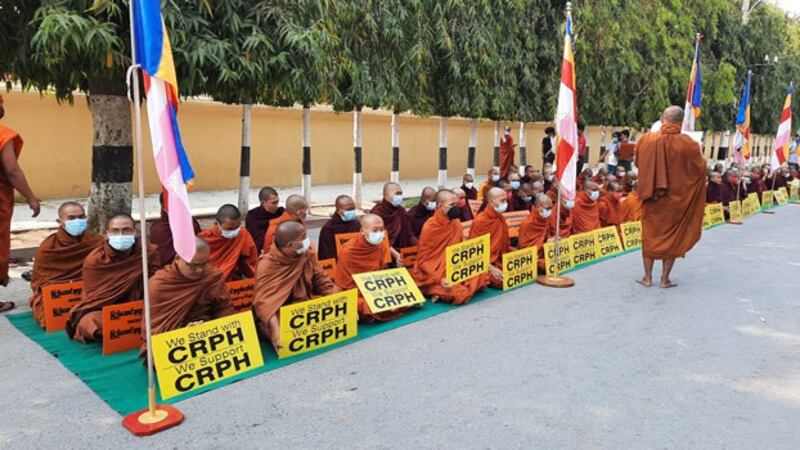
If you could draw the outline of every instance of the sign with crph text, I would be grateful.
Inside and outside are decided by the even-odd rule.
[[[640,248],[642,244],[642,225],[640,221],[623,222],[620,226],[622,234],[622,239],[625,250]]]
[[[481,236],[458,243],[447,247],[445,252],[446,264],[446,275],[447,281],[451,284],[458,284],[485,273],[489,272],[490,256],[490,238],[489,233]]]
[[[352,275],[353,280],[357,285],[367,305],[373,314],[424,303],[425,299],[406,268],[398,268]]]
[[[334,294],[281,307],[279,314],[281,346],[277,354],[281,359],[319,349],[356,337],[358,330],[357,289],[352,289]]]
[[[537,260],[538,248],[534,246],[503,254],[502,256],[503,278],[503,289],[504,291],[523,286],[535,282],[537,275]]]

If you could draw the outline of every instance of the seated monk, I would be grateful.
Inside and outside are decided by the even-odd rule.
[[[285,210],[283,214],[279,217],[270,221],[264,240],[263,252],[266,253],[270,250],[278,225],[284,222],[291,221],[299,223],[305,227],[305,223],[309,205],[305,198],[299,195],[294,194],[287,197]]]
[[[521,178],[520,181],[524,183],[524,182],[531,183],[534,181],[534,175],[536,174],[536,170],[531,165],[527,165],[525,166],[524,167],[524,174]]]
[[[549,192],[556,181],[551,164],[547,163],[543,166],[542,173],[544,188],[545,192]]]
[[[598,201],[600,196],[599,188],[596,182],[590,178],[585,181],[583,191],[577,193],[574,207],[571,212],[572,218],[572,234],[577,234],[594,230],[601,227],[599,207]]]
[[[540,195],[545,195],[544,186],[543,181],[534,181],[529,185],[531,185],[531,189],[532,203],[536,201]],[[552,198],[551,201],[552,203]]]
[[[621,200],[623,195],[622,188],[617,181],[612,181],[607,184],[605,192],[601,195],[598,203],[601,226],[605,227],[613,225],[618,228],[621,222],[621,217],[620,210]]]
[[[176,255],[174,247],[172,233],[169,222],[169,217],[167,209],[165,205],[165,197],[163,191],[159,196],[159,200],[161,207],[161,217],[150,225],[149,239],[149,243],[157,246],[161,265],[165,266],[171,263],[174,259]],[[192,223],[195,235],[199,234],[202,230],[198,221],[192,216]]]
[[[383,198],[382,202],[374,206],[370,212],[381,217],[384,222],[389,239],[390,250],[395,261],[398,266],[402,266],[402,258],[399,252],[399,249],[410,247],[417,244],[417,239],[413,232],[410,220],[403,205],[403,192],[402,188],[399,184],[390,182],[385,184],[383,188]]]
[[[158,271],[149,281],[152,335],[158,334],[182,328],[229,315],[235,312],[231,304],[223,273],[220,269],[213,267],[211,263],[211,248],[202,238],[197,237],[194,257],[188,262],[177,256],[173,263]],[[141,347],[140,356],[145,358],[147,349],[144,342]],[[239,235],[248,235],[248,233],[244,232]],[[146,326],[143,321],[142,330]]]
[[[477,200],[481,201],[485,201],[486,194],[490,188],[495,187],[499,187],[500,177],[500,173],[498,168],[492,167],[488,172],[487,180],[483,182],[478,190]]]
[[[102,309],[106,306],[136,300],[141,300],[143,296],[142,257],[141,240],[135,237],[136,230],[133,218],[126,214],[117,214],[109,219],[106,229],[107,241],[94,249],[84,260],[82,271],[84,284],[81,300],[72,307],[66,325],[66,332],[70,339],[85,343],[102,341]],[[147,253],[149,276],[161,268],[159,256],[155,245],[148,245]]]
[[[712,171],[708,178],[706,197],[706,203],[717,203],[721,204],[727,199],[722,190],[727,190],[727,186],[722,186],[722,178],[720,172]]]
[[[510,241],[507,223],[502,214],[509,208],[505,193],[499,188],[491,188],[487,193],[488,206],[477,215],[470,230],[470,238],[478,237],[486,234],[490,234],[490,285],[494,288],[502,289],[503,284],[502,265],[502,255],[510,251]]]
[[[281,348],[279,321],[278,313],[282,306],[336,293],[339,289],[324,272],[319,263],[316,253],[311,247],[311,240],[306,236],[306,227],[296,221],[286,221],[276,227],[274,241],[268,252],[260,259],[256,271],[253,306],[258,328],[263,335],[268,337],[276,352]]]
[[[335,282],[338,287],[343,290],[355,289],[357,286],[351,275],[382,270],[386,268],[387,248],[382,245],[385,236],[383,221],[378,215],[368,214],[360,218],[361,234],[356,238],[352,239],[345,244],[336,266]],[[387,321],[401,316],[404,312],[404,308],[373,314],[359,292],[358,305],[359,320],[368,323],[379,321]]]
[[[220,207],[215,217],[215,222],[214,226],[200,233],[200,237],[205,241],[210,249],[210,261],[212,266],[221,270],[223,274],[223,278],[226,282],[240,279],[251,278],[255,275],[255,266],[258,258],[259,252],[249,233],[241,228],[241,214],[237,207],[231,204],[227,204]]]
[[[622,223],[634,221],[640,221],[642,217],[642,203],[637,190],[634,187],[623,200],[620,206],[620,219]]]
[[[534,197],[532,184],[528,183],[521,183],[519,189],[513,192],[509,205],[509,211],[530,211]]]
[[[435,198],[436,192],[432,187],[426,187],[422,190],[419,202],[407,212],[411,226],[412,231],[417,239],[418,238],[425,222],[432,216],[436,206]]]
[[[459,219],[463,222],[472,221],[474,217],[472,210],[467,200],[465,191],[460,188],[456,188],[452,190],[457,196],[458,200],[457,206],[461,212]]]
[[[87,229],[87,221],[85,211],[81,204],[74,202],[65,202],[59,207],[57,221],[59,225],[57,231],[44,239],[37,249],[33,263],[31,282],[32,295],[29,300],[29,304],[32,310],[34,319],[44,328],[44,316],[42,292],[42,288],[49,285],[65,283],[82,279],[82,268],[84,260],[88,254],[102,243],[102,238]]]
[[[245,221],[247,231],[248,231],[253,239],[255,244],[258,249],[264,249],[264,239],[271,220],[276,219],[284,213],[285,209],[279,206],[279,196],[276,190],[270,187],[263,187],[259,192],[259,199],[260,205],[248,211]]]
[[[544,245],[551,236],[549,229],[550,218],[553,211],[553,202],[547,195],[542,195],[538,197],[534,206],[531,210],[531,214],[524,220],[520,227],[519,234],[519,247],[524,248],[537,247],[537,265],[540,272],[544,272],[545,268]]]
[[[346,195],[339,195],[335,201],[335,210],[331,219],[324,224],[319,233],[318,248],[318,259],[323,260],[333,258],[337,258],[335,235],[357,232],[362,229],[357,218],[357,213],[354,200],[350,197]]]
[[[569,237],[573,232],[573,226],[572,211],[576,201],[567,199],[564,195],[561,199],[560,216],[555,213],[551,214],[550,218],[548,231],[549,235],[556,236],[557,216],[558,218],[558,235],[562,238]]]
[[[436,194],[437,208],[433,216],[424,226],[419,240],[417,259],[411,274],[422,293],[430,298],[432,302],[441,301],[458,305],[468,302],[476,292],[484,288],[488,283],[488,273],[454,285],[449,283],[446,278],[446,272],[445,249],[449,246],[463,241],[463,232],[461,224],[458,218],[460,213],[457,204],[457,196],[450,190],[441,190]]]
[[[474,178],[469,172],[463,176],[462,184],[460,188],[465,192],[466,198],[468,200],[477,200],[478,194],[478,190],[474,186]]]
[[[498,188],[504,192],[505,196],[507,202],[511,202],[513,195],[513,191],[510,183],[506,180],[500,180],[498,183]],[[489,196],[485,196],[478,210],[478,213],[482,212],[486,209],[489,204],[487,197]],[[510,206],[508,211],[510,213]]]

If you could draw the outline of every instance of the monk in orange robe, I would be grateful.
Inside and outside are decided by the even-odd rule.
[[[490,188],[494,187],[498,187],[501,179],[499,169],[492,167],[488,172],[487,178],[480,186],[478,190],[477,201],[484,201],[487,193]]]
[[[491,188],[487,194],[487,207],[474,218],[470,233],[470,238],[478,237],[486,234],[490,234],[490,285],[494,288],[502,289],[503,285],[502,266],[502,255],[510,251],[510,241],[507,224],[502,214],[508,209],[507,195],[501,188]]]
[[[24,197],[33,212],[32,217],[38,217],[40,210],[39,201],[30,187],[23,171],[17,161],[23,146],[23,141],[20,135],[10,128],[0,125],[0,176],[0,285],[7,286],[9,281],[8,271],[10,260],[10,228],[14,205],[14,193],[15,189]],[[13,309],[15,305],[13,301],[0,301],[0,313]],[[5,112],[2,95],[0,95],[0,120],[4,117]]]
[[[500,139],[499,155],[500,173],[501,180],[507,178],[510,173],[510,170],[513,164],[515,153],[515,146],[513,138],[511,135],[511,126],[505,126],[503,135]]]
[[[102,310],[105,306],[143,299],[142,254],[141,241],[135,237],[135,223],[132,217],[126,214],[118,214],[109,219],[106,231],[107,241],[87,255],[83,265],[83,281],[84,285],[81,300],[71,308],[65,331],[71,339],[86,343],[102,341]],[[151,276],[161,267],[156,245],[148,245],[148,271]]]
[[[229,315],[235,312],[230,300],[222,271],[212,266],[210,262],[211,249],[203,239],[198,237],[196,241],[195,255],[189,263],[176,255],[174,262],[155,273],[149,280],[152,334],[158,334],[182,328]],[[146,344],[142,343],[140,357],[146,357]],[[142,330],[146,326],[143,321]]]
[[[637,282],[648,287],[652,285],[652,270],[655,260],[663,260],[660,288],[670,288],[676,286],[669,278],[676,258],[683,257],[700,240],[706,196],[706,163],[696,142],[688,136],[681,134],[681,125],[684,114],[683,109],[677,106],[671,106],[662,113],[662,126],[659,132],[646,134],[637,144],[636,162],[639,172],[638,192],[643,205],[642,226],[642,251],[645,275]]]
[[[259,329],[263,335],[268,337],[276,352],[281,348],[280,333],[279,311],[282,306],[336,293],[341,291],[325,273],[319,263],[316,253],[311,247],[311,241],[306,234],[306,228],[300,223],[293,221],[286,221],[276,227],[274,241],[268,252],[259,261],[256,271],[253,308]]]
[[[621,222],[640,221],[642,217],[642,204],[638,192],[634,189],[624,198],[620,206],[620,218]]]
[[[430,297],[432,302],[441,301],[458,305],[466,303],[479,291],[488,285],[490,275],[484,274],[454,285],[448,282],[446,278],[445,248],[463,241],[463,230],[459,218],[458,198],[452,191],[444,189],[439,191],[436,198],[437,208],[432,218],[427,221],[420,236],[417,259],[411,274],[423,294]]]
[[[524,248],[537,247],[537,263],[540,273],[545,271],[544,245],[555,233],[554,229],[551,235],[549,228],[550,218],[553,214],[553,202],[547,195],[540,195],[537,199],[533,208],[531,208],[531,213],[523,222],[520,227],[519,234],[519,248]]]
[[[377,271],[385,269],[389,250],[387,246],[382,245],[385,235],[385,228],[381,217],[373,214],[367,214],[360,218],[361,233],[358,237],[350,240],[344,246],[336,266],[335,282],[337,286],[343,290],[348,290],[358,288],[351,275]],[[368,323],[379,321],[383,322],[399,317],[405,312],[405,308],[398,309],[377,313],[372,313],[363,297],[359,293],[358,305],[359,320]]]
[[[215,225],[211,228],[200,233],[199,236],[206,241],[210,249],[210,261],[213,266],[221,270],[225,281],[230,281],[253,277],[255,273],[255,267],[258,257],[258,250],[251,236],[241,225],[241,214],[237,207],[229,203],[219,208],[215,218]]]
[[[617,181],[611,181],[606,186],[605,192],[601,194],[599,202],[599,209],[601,225],[604,227],[613,225],[619,228],[621,221],[621,202],[623,194],[622,188]]]
[[[576,194],[575,207],[571,210],[572,220],[572,233],[576,234],[591,231],[601,227],[599,206],[598,201],[600,197],[600,192],[597,183],[591,179],[587,179],[584,183],[584,189]]]
[[[304,197],[295,194],[287,197],[285,209],[284,213],[276,219],[271,220],[265,236],[263,249],[264,253],[269,252],[272,245],[277,228],[282,222],[293,221],[299,223],[305,227],[305,223],[308,210],[310,206]]]
[[[29,300],[29,304],[32,310],[34,318],[43,328],[45,324],[42,293],[42,288],[48,285],[66,283],[82,279],[82,271],[83,263],[89,253],[102,244],[102,238],[87,229],[87,223],[85,211],[81,204],[74,202],[65,202],[59,208],[57,221],[59,225],[57,231],[44,239],[37,249],[34,261],[31,279],[31,288],[33,292]]]

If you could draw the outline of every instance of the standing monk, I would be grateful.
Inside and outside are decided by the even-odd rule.
[[[276,229],[274,242],[267,253],[260,259],[257,268],[253,307],[258,327],[262,334],[268,337],[276,351],[281,347],[278,312],[282,306],[338,292],[339,289],[322,270],[315,252],[311,247],[311,242],[306,233],[306,228],[301,224],[291,220],[280,224]]]
[[[670,106],[662,115],[662,126],[659,132],[646,134],[637,144],[636,165],[639,170],[638,193],[643,203],[642,236],[644,275],[638,282],[647,287],[652,286],[652,270],[655,260],[663,260],[663,265],[660,286],[665,289],[676,286],[669,278],[676,257],[683,257],[700,240],[706,193],[705,179],[706,165],[696,142],[681,133],[681,125],[684,113],[682,107]]]
[[[510,168],[513,164],[515,153],[513,137],[511,135],[511,127],[507,125],[504,129],[504,133],[500,140],[499,161],[500,159],[500,174],[501,180],[509,176]]]
[[[335,201],[335,210],[331,219],[323,225],[319,233],[318,248],[318,259],[323,260],[333,258],[337,258],[336,243],[336,235],[357,232],[361,229],[357,216],[354,200],[350,197],[346,195],[339,195]]]
[[[143,299],[142,255],[141,240],[135,237],[135,223],[132,217],[126,214],[117,214],[109,219],[106,230],[107,241],[91,252],[86,258],[83,265],[83,290],[81,300],[72,307],[66,325],[67,335],[72,339],[85,343],[96,342],[102,340],[102,310],[105,306]],[[161,268],[160,259],[155,245],[148,245],[149,276]]]
[[[424,224],[433,214],[436,208],[436,200],[435,202],[436,191],[430,187],[425,187],[422,191],[419,203],[410,209],[407,214],[415,237],[418,238]]]
[[[291,221],[299,223],[305,228],[305,223],[309,206],[305,198],[299,195],[294,194],[287,197],[286,202],[286,207],[284,213],[279,217],[270,221],[264,240],[264,244],[262,248],[264,253],[268,252],[273,242],[275,233],[279,224],[284,222]]]
[[[101,244],[102,238],[87,230],[87,221],[85,211],[81,204],[74,202],[65,202],[59,207],[57,221],[59,225],[57,231],[44,239],[38,248],[34,259],[31,282],[32,295],[29,300],[29,304],[32,310],[34,319],[44,328],[44,314],[42,292],[42,288],[49,285],[69,282],[82,279],[82,268],[84,260],[91,251]]]
[[[161,217],[150,226],[149,242],[157,246],[160,258],[161,265],[166,266],[172,263],[176,255],[174,246],[172,233],[169,222],[169,217],[165,202],[164,193],[162,192],[159,197],[161,208]],[[192,216],[192,222],[195,235],[199,234],[202,230],[198,221]]]
[[[424,226],[419,242],[417,260],[411,272],[413,278],[423,294],[430,297],[431,301],[435,302],[439,300],[457,305],[463,304],[469,301],[476,292],[484,288],[488,283],[488,275],[484,274],[455,285],[449,283],[446,278],[446,262],[445,251],[448,246],[459,243],[463,241],[463,232],[461,224],[458,219],[460,212],[457,206],[457,196],[450,190],[440,190],[437,194],[437,208],[433,216]]]
[[[258,249],[264,248],[264,241],[268,227],[271,221],[281,216],[284,212],[284,208],[279,206],[279,197],[277,191],[270,187],[263,187],[259,192],[259,199],[260,205],[248,211],[245,222],[247,230],[253,239],[255,244]]]
[[[502,214],[509,208],[505,193],[499,188],[491,188],[487,194],[487,207],[477,215],[470,230],[470,238],[478,237],[486,234],[490,234],[490,287],[502,289],[503,285],[502,264],[502,255],[510,250],[510,241],[507,224]]]
[[[576,234],[591,231],[601,227],[599,206],[598,201],[600,196],[600,192],[597,183],[590,178],[585,180],[582,191],[578,192],[576,197],[575,206],[571,211],[572,219],[572,233]]]
[[[553,204],[552,200],[547,195],[542,195],[537,198],[534,206],[531,210],[531,214],[525,219],[521,225],[519,233],[519,248],[537,247],[537,265],[540,272],[545,270],[544,243],[547,242],[549,237],[553,235],[549,231],[550,218],[552,214]]]
[[[224,282],[254,277],[255,273],[255,267],[258,257],[258,250],[251,236],[241,226],[241,214],[237,207],[231,204],[226,204],[219,208],[215,218],[215,223],[213,227],[204,231],[199,235],[207,244],[210,250],[210,262],[212,266],[222,271]]]
[[[7,286],[9,281],[8,273],[10,258],[10,227],[14,206],[14,189],[26,198],[27,203],[33,212],[32,217],[38,217],[40,210],[39,201],[29,186],[24,173],[17,161],[22,149],[23,143],[21,136],[13,130],[0,124],[0,165],[2,169],[0,173],[0,285]],[[12,301],[0,301],[0,313],[13,309],[15,305]],[[3,98],[0,94],[0,119],[4,118]]]
[[[399,184],[390,182],[384,185],[382,202],[376,205],[372,208],[371,213],[379,216],[383,219],[390,242],[389,242],[392,255],[398,265],[402,265],[402,260],[399,249],[416,245],[417,239],[414,235],[409,218],[403,205],[403,190]]]

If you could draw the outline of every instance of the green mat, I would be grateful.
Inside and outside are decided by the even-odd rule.
[[[101,344],[83,344],[72,341],[63,333],[47,333],[35,322],[31,312],[6,315],[13,326],[57,359],[81,380],[114,410],[123,415],[145,408],[147,404],[147,372],[138,356],[138,349],[103,357]],[[279,360],[271,345],[262,341],[263,366],[243,374],[217,382],[191,392],[163,401],[158,394],[159,403],[171,404],[248,377],[276,369],[336,348],[418,321],[502,295],[503,291],[487,288],[475,296],[467,305],[461,306],[427,302],[422,308],[411,310],[402,316],[389,322],[373,324],[359,324],[358,336],[350,340],[294,357]],[[632,249],[574,267],[568,273],[639,249]]]

